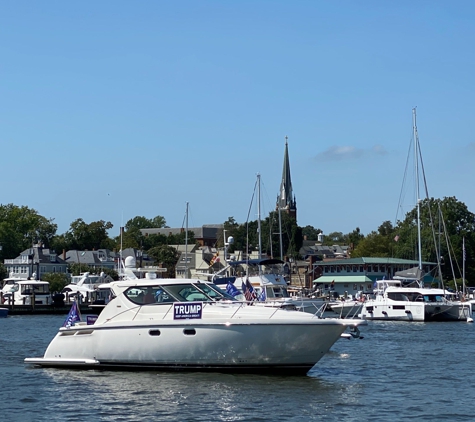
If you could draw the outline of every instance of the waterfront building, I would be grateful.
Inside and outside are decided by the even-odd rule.
[[[396,272],[410,269],[418,266],[418,261],[414,260],[392,258],[362,257],[361,258],[337,259],[318,261],[313,264],[314,288],[319,290],[323,294],[329,294],[332,290],[340,296],[350,295],[354,296],[357,292],[372,293],[375,280],[392,279]],[[428,285],[435,283],[439,283],[434,274],[437,264],[429,262],[422,262],[424,275],[423,280],[423,284]]]

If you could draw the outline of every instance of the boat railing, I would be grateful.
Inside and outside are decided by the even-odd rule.
[[[174,305],[178,303],[183,304],[192,303],[190,302],[172,302],[168,303],[153,303],[133,306],[132,308],[125,309],[105,321],[105,323],[113,321],[116,318],[128,312],[136,313],[131,320],[135,320],[141,311],[145,311],[157,306],[168,306],[168,308],[160,319],[165,319],[174,310]],[[217,305],[226,305],[226,304],[235,306],[235,310],[229,317],[229,319],[237,318],[239,311],[249,306],[253,306],[254,302],[242,301],[216,302],[211,301],[209,302],[201,302],[204,310],[207,307],[213,307]],[[323,313],[326,309],[327,303],[325,303],[318,308],[315,304],[316,311],[313,316],[320,319],[323,318]],[[282,307],[274,307],[274,311],[266,317],[271,320]],[[299,309],[294,311],[296,312],[300,311],[303,312],[305,311]],[[265,303],[261,302],[259,303],[263,304]]]

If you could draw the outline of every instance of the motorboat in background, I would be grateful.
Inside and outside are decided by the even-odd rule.
[[[237,301],[213,283],[196,279],[137,279],[109,283],[114,297],[105,307],[91,326],[81,322],[69,327],[61,327],[41,358],[26,358],[24,363],[48,367],[103,368],[223,371],[230,372],[258,372],[304,374],[314,366],[349,327],[357,328],[367,322],[360,320],[322,319],[308,313],[278,308],[253,306]]]
[[[90,272],[86,272],[82,274],[75,276],[71,276],[71,281],[68,285],[64,287],[61,293],[66,295],[71,298],[72,297],[77,297],[79,294],[81,297],[81,301],[88,301],[92,300],[94,294],[98,286],[113,281],[111,277],[102,272],[99,275],[95,274],[91,274]]]
[[[414,285],[404,286],[401,280],[379,280],[373,293],[374,297],[365,301],[361,313],[363,318],[369,320],[394,320],[417,321],[470,321],[472,318],[472,306],[470,302],[451,301],[446,298],[447,293],[444,289],[434,288],[425,288],[419,285]]]
[[[49,283],[45,281],[31,279],[27,280],[22,279],[14,282],[6,293],[3,293],[3,301],[5,305],[48,305],[52,303],[51,295],[49,289]]]
[[[255,295],[254,300],[265,302],[272,306],[282,306],[286,307],[293,306],[297,309],[306,312],[314,314],[322,311],[322,308],[328,303],[322,298],[311,298],[300,295],[290,294],[286,278],[289,273],[288,264],[279,259],[269,258],[262,258],[237,261],[229,260],[227,267],[213,276],[212,281],[219,285],[231,283],[242,292],[245,285],[249,282],[253,289]],[[245,300],[242,295],[238,299]]]

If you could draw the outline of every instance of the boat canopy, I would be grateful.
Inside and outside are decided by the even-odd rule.
[[[421,280],[423,276],[423,274],[422,270],[418,267],[414,267],[409,269],[395,272],[394,278],[397,279],[406,279],[417,280]]]

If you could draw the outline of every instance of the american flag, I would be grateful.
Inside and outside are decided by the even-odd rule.
[[[244,292],[244,287],[243,290],[244,294],[247,301],[252,301],[257,299],[257,295],[254,288],[253,287],[249,280],[247,278],[245,285],[246,288]]]

